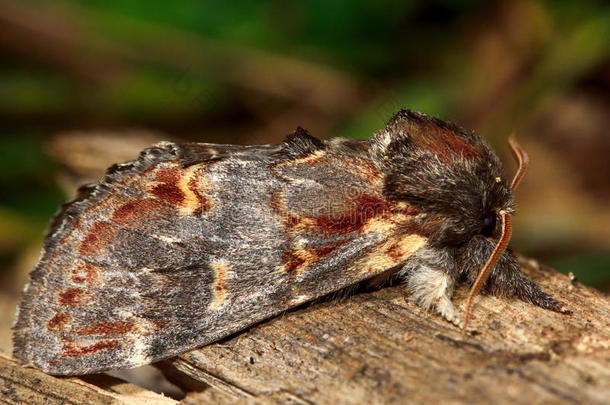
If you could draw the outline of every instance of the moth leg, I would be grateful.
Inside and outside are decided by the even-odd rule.
[[[407,287],[412,291],[411,300],[426,310],[433,309],[446,320],[457,326],[462,326],[462,318],[451,301],[454,291],[457,273],[453,257],[450,253],[443,250],[431,249],[423,249],[405,263],[399,274],[406,283]]]
[[[523,301],[531,303],[542,308],[564,313],[570,312],[565,303],[558,300],[551,295],[543,291],[539,284],[527,278],[520,270],[517,260],[510,250],[506,250],[488,277],[484,287],[484,292],[500,297],[515,297]],[[484,263],[495,247],[495,241],[481,236],[475,236],[458,254],[459,269],[464,272],[469,283],[473,282]]]

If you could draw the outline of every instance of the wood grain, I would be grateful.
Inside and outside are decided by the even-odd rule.
[[[435,316],[424,312],[408,301],[408,293],[400,286],[309,305],[263,323],[230,338],[157,365],[173,381],[187,392],[183,404],[240,404],[244,403],[285,404],[437,403],[512,404],[606,404],[610,395],[610,300],[601,293],[572,282],[566,277],[550,269],[540,269],[536,262],[522,260],[522,267],[527,274],[569,305],[573,315],[557,314],[520,302],[483,296],[477,298],[471,323],[476,332],[462,340],[459,330]],[[0,356],[0,399],[9,403],[171,403],[171,399],[106,376],[90,376],[82,378],[55,378],[33,369],[22,368],[5,356]],[[463,305],[467,290],[459,289],[455,298],[457,305]]]
[[[4,354],[0,353],[0,402],[14,404],[118,404],[165,405],[177,402],[161,395],[104,375],[98,375],[81,378],[57,378],[46,374],[38,370],[22,367]]]
[[[524,262],[526,272],[571,307],[573,315],[557,314],[520,302],[484,297],[477,298],[472,323],[477,332],[463,340],[458,330],[435,316],[425,313],[407,301],[407,295],[401,287],[386,288],[373,293],[361,294],[346,299],[318,304],[288,313],[225,341],[183,355],[171,362],[175,368],[196,379],[204,381],[234,398],[249,402],[256,398],[273,404],[283,402],[333,404],[388,403],[546,403],[603,404],[610,399],[610,303],[607,297],[593,290],[571,283],[567,277],[550,270],[541,271],[535,262]],[[455,299],[462,304],[467,291],[459,290]]]

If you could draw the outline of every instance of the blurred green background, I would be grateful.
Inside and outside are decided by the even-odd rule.
[[[229,143],[278,143],[299,124],[321,139],[336,136],[367,138],[402,106],[453,120],[487,138],[504,159],[509,178],[515,166],[506,147],[506,137],[514,131],[532,158],[530,170],[518,192],[519,214],[515,221],[514,248],[566,272],[573,272],[581,282],[610,292],[610,133],[610,7],[606,1],[317,1],[181,1],[0,1],[0,280],[5,295],[16,296],[38,255],[45,226],[60,202],[72,194],[77,183],[94,179],[112,162],[134,158],[138,150],[160,139]]]

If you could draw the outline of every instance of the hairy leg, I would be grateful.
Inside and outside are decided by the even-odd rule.
[[[521,272],[516,259],[511,251],[506,250],[490,274],[484,286],[483,291],[498,297],[515,297],[540,307],[558,312],[568,312],[566,305],[543,291],[537,283],[529,279]],[[469,283],[473,282],[487,259],[491,254],[497,241],[481,236],[475,236],[471,241],[461,248],[457,255],[457,266],[466,277]]]
[[[399,273],[412,293],[411,299],[420,306],[427,310],[435,309],[446,320],[458,326],[462,324],[461,317],[454,307],[451,299],[453,295],[457,273],[454,259],[452,254],[446,250],[427,248],[421,250],[407,261]]]

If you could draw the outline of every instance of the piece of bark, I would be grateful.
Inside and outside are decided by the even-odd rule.
[[[522,261],[525,272],[569,306],[574,314],[564,315],[544,310],[522,302],[483,296],[477,298],[470,326],[476,329],[475,335],[462,339],[459,330],[432,314],[426,313],[407,301],[409,295],[399,286],[309,306],[276,318],[226,340],[183,355],[169,363],[176,370],[222,391],[226,401],[217,399],[217,403],[307,403],[334,404],[385,403],[569,403],[598,404],[607,403],[610,393],[610,299],[599,292],[571,282],[567,277],[552,270],[542,269],[533,261]],[[461,289],[456,292],[455,303],[462,306],[467,291]]]
[[[408,302],[408,293],[400,286],[310,305],[263,323],[223,341],[157,365],[188,393],[182,402],[188,404],[234,404],[255,403],[266,404],[447,403],[561,403],[604,404],[610,396],[610,299],[599,292],[569,281],[567,277],[548,269],[541,270],[534,261],[522,261],[523,270],[571,308],[573,315],[556,314],[522,302],[483,296],[477,298],[471,325],[477,333],[464,339],[456,328]],[[11,403],[164,403],[173,403],[171,399],[106,376],[88,376],[81,378],[55,378],[34,369],[22,368],[6,356],[0,355],[0,400]],[[458,289],[454,302],[462,305],[467,291]]]
[[[14,404],[119,404],[164,405],[178,403],[172,399],[105,375],[96,375],[79,378],[59,378],[48,375],[36,369],[22,367],[3,353],[0,353],[0,402]]]

